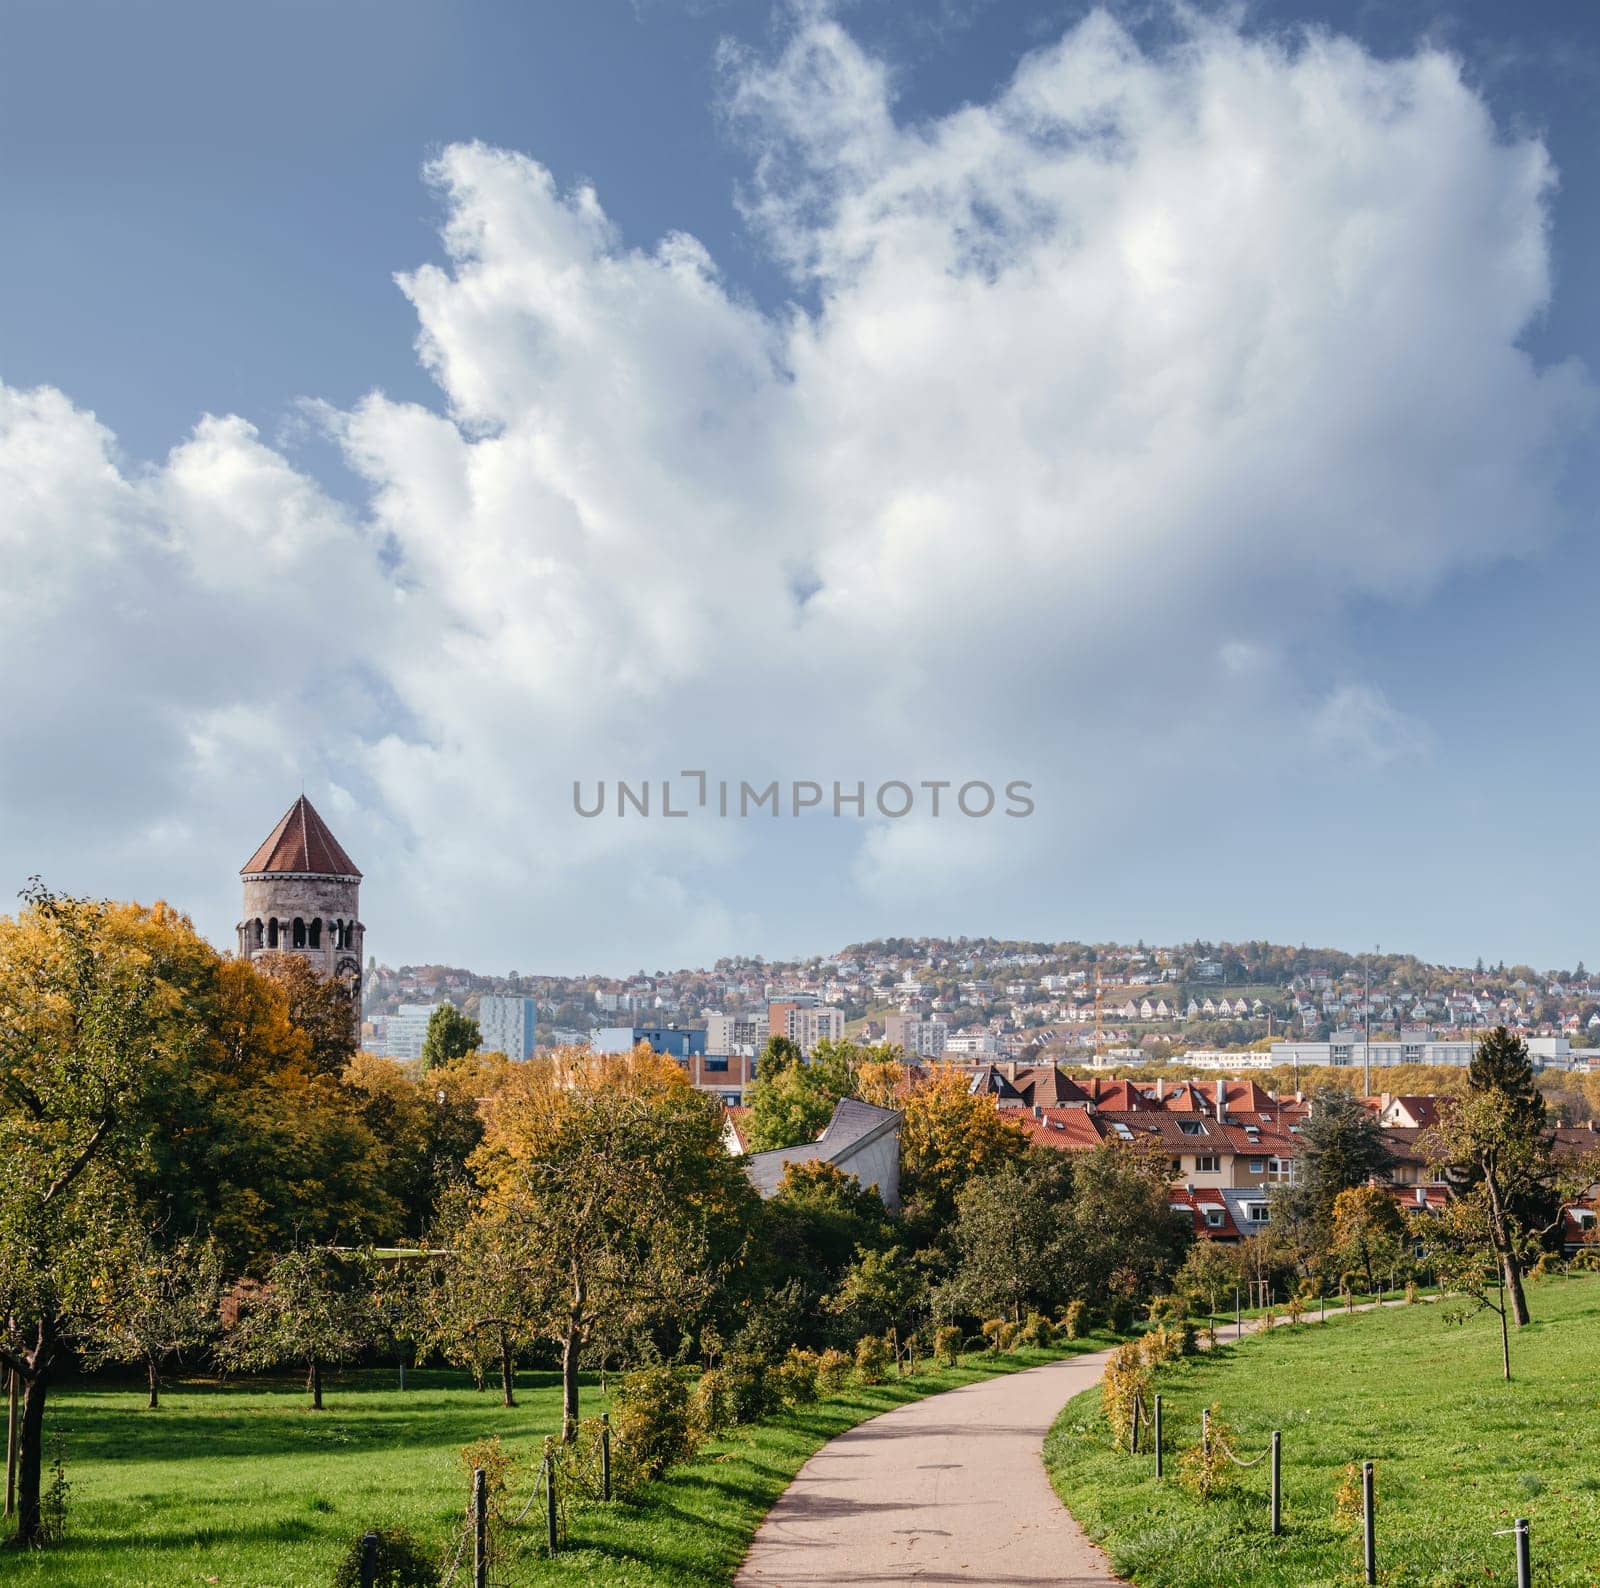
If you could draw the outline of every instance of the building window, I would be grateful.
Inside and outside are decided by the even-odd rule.
[[[1275,1181],[1288,1182],[1293,1180],[1294,1160],[1274,1157],[1269,1160],[1268,1170],[1269,1178]]]
[[[1249,1159],[1249,1173],[1256,1175],[1260,1175],[1265,1172],[1266,1164],[1266,1159],[1257,1157]]]
[[[279,922],[275,918],[268,922],[267,933],[267,948],[276,949],[279,945]]]
[[[1181,1132],[1187,1136],[1201,1136],[1207,1134],[1204,1124],[1198,1121],[1180,1121],[1179,1126]]]
[[[319,949],[321,945],[322,922],[319,917],[311,921],[309,929],[309,946],[313,949]]]
[[[303,949],[306,945],[306,929],[304,919],[295,917],[292,929],[292,946],[296,949]]]
[[[710,1072],[726,1072],[729,1068],[727,1056],[706,1056],[703,1061],[705,1071]]]
[[[1218,1155],[1198,1155],[1194,1161],[1195,1172],[1199,1174],[1214,1173],[1219,1172],[1220,1164]]]

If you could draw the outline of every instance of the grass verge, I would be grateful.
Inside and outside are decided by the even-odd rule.
[[[1405,1307],[1276,1329],[1163,1368],[1158,1377],[1166,1423],[1167,1478],[1156,1481],[1151,1460],[1112,1448],[1095,1389],[1069,1402],[1045,1442],[1046,1467],[1060,1497],[1123,1574],[1144,1588],[1314,1588],[1362,1581],[1359,1516],[1336,1514],[1335,1499],[1352,1463],[1375,1460],[1380,1581],[1396,1588],[1452,1588],[1514,1580],[1512,1540],[1496,1534],[1518,1516],[1531,1519],[1536,1584],[1587,1586],[1600,1582],[1600,1406],[1596,1396],[1593,1343],[1600,1330],[1600,1279],[1551,1279],[1529,1288],[1534,1323],[1513,1335],[1513,1383],[1500,1379],[1498,1320],[1486,1312],[1450,1328],[1440,1306]],[[1283,1435],[1284,1534],[1269,1535],[1266,1464],[1238,1475],[1231,1490],[1203,1504],[1177,1482],[1179,1452],[1198,1441],[1201,1408],[1218,1405],[1242,1457],[1264,1450],[1274,1427]]]
[[[415,1371],[403,1393],[389,1373],[353,1373],[329,1379],[326,1412],[311,1413],[299,1383],[191,1383],[170,1387],[157,1411],[145,1411],[143,1390],[69,1384],[52,1392],[46,1443],[61,1436],[70,1491],[65,1542],[38,1553],[0,1552],[0,1582],[72,1588],[325,1588],[349,1541],[371,1526],[403,1525],[446,1562],[459,1536],[468,1483],[458,1455],[462,1444],[495,1434],[522,1459],[507,1501],[518,1510],[531,1487],[543,1438],[560,1427],[559,1384],[554,1374],[521,1374],[516,1409],[499,1406],[497,1392],[476,1391],[462,1374]],[[841,1394],[709,1442],[697,1457],[628,1501],[573,1511],[568,1550],[553,1561],[542,1558],[542,1508],[536,1505],[521,1528],[503,1535],[506,1551],[494,1578],[497,1588],[570,1581],[624,1586],[729,1584],[759,1521],[807,1457],[836,1434],[893,1407],[946,1389],[1053,1360],[1066,1352],[1021,1351],[998,1359],[971,1355],[961,1365]],[[606,1409],[606,1399],[586,1380],[584,1415]],[[1112,1342],[1092,1337],[1069,1349],[1091,1351]]]

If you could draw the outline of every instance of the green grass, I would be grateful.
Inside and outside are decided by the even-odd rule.
[[[328,1380],[325,1412],[311,1413],[300,1385],[187,1384],[165,1392],[159,1410],[144,1410],[142,1390],[69,1385],[52,1393],[47,1430],[64,1435],[71,1495],[66,1542],[39,1553],[0,1552],[0,1580],[52,1588],[206,1588],[324,1588],[348,1542],[369,1526],[403,1524],[444,1559],[459,1537],[468,1484],[458,1455],[462,1444],[494,1433],[525,1458],[509,1500],[519,1510],[531,1487],[542,1438],[559,1427],[559,1386],[554,1374],[521,1374],[517,1408],[502,1408],[496,1391],[477,1392],[462,1375],[417,1371],[401,1393],[391,1373],[348,1374]],[[693,1462],[674,1470],[631,1502],[574,1510],[566,1554],[543,1560],[542,1505],[507,1539],[506,1559],[494,1578],[497,1587],[569,1582],[629,1585],[729,1584],[759,1521],[807,1457],[829,1439],[869,1417],[925,1395],[1054,1359],[1060,1352],[1020,1351],[1004,1358],[970,1357],[960,1366],[844,1393],[709,1443]],[[585,1416],[606,1408],[591,1383],[584,1396]],[[1106,1339],[1089,1339],[1076,1349],[1103,1348]]]
[[[1520,1516],[1531,1520],[1536,1585],[1590,1585],[1600,1582],[1600,1395],[1595,1345],[1600,1336],[1600,1279],[1549,1280],[1529,1288],[1533,1324],[1512,1336],[1514,1383],[1501,1382],[1498,1319],[1483,1312],[1461,1327],[1447,1327],[1439,1305],[1399,1308],[1275,1330],[1163,1368],[1158,1376],[1166,1425],[1167,1477],[1158,1484],[1151,1459],[1112,1449],[1096,1389],[1067,1405],[1046,1441],[1046,1464],[1057,1492],[1092,1536],[1104,1543],[1118,1571],[1144,1588],[1307,1588],[1361,1582],[1360,1522],[1335,1516],[1334,1497],[1350,1462],[1375,1460],[1380,1581],[1399,1588],[1453,1588],[1514,1581],[1513,1541],[1493,1535]],[[1234,1492],[1202,1505],[1176,1482],[1179,1451],[1198,1442],[1200,1410],[1218,1404],[1242,1456],[1254,1456],[1279,1428],[1283,1444],[1284,1535],[1269,1536],[1266,1464],[1243,1474]]]

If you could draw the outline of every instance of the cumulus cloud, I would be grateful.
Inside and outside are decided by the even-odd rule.
[[[0,390],[0,659],[26,695],[0,729],[5,865],[19,876],[68,853],[94,860],[124,892],[189,891],[208,926],[228,920],[227,876],[304,776],[341,810],[341,833],[371,875],[367,912],[378,952],[509,965],[655,962],[845,939],[945,893],[949,926],[979,872],[997,908],[1071,869],[1094,833],[1157,811],[1168,781],[1292,735],[1299,753],[1392,766],[1427,735],[1370,683],[1317,676],[1318,647],[1354,600],[1418,601],[1458,570],[1540,550],[1561,529],[1560,471],[1590,419],[1592,391],[1580,368],[1536,366],[1519,340],[1549,300],[1550,161],[1538,140],[1506,137],[1445,54],[1379,61],[1339,37],[1261,38],[1203,19],[1155,53],[1099,12],[1025,60],[993,100],[921,122],[898,113],[894,77],[825,7],[805,7],[769,54],[724,53],[728,125],[750,150],[747,221],[793,276],[792,305],[755,306],[692,236],[631,244],[589,188],[564,190],[533,156],[469,143],[445,149],[425,171],[442,209],[442,260],[401,273],[437,408],[370,396],[347,411],[312,407],[368,490],[360,510],[343,508],[240,418],[207,418],[155,468],[129,466],[104,428],[59,392]],[[570,808],[572,779],[667,777],[692,766],[739,778],[1031,778],[1039,812],[1001,831],[822,820],[581,821]]]

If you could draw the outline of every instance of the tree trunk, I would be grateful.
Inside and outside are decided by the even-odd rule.
[[[160,1382],[155,1360],[151,1357],[147,1362],[147,1376],[148,1396],[147,1409],[157,1409],[159,1405],[159,1390]]]
[[[45,1543],[41,1505],[41,1486],[44,1414],[49,1377],[48,1370],[25,1376],[18,1454],[16,1531],[11,1542],[18,1547],[37,1548]]]
[[[1490,1198],[1492,1242],[1496,1250],[1504,1288],[1510,1304],[1511,1319],[1519,1328],[1527,1325],[1530,1321],[1522,1280],[1521,1266],[1516,1254],[1513,1235],[1494,1174],[1485,1175],[1484,1183]]]
[[[501,1380],[504,1406],[510,1408],[516,1405],[514,1397],[514,1363],[512,1349],[508,1338],[502,1334],[500,1345],[500,1358]]]
[[[323,1410],[322,1382],[321,1363],[314,1357],[309,1364],[307,1387],[312,1399],[312,1410]]]
[[[575,1320],[570,1323],[563,1344],[562,1367],[563,1393],[563,1418],[562,1441],[569,1444],[574,1440],[579,1419],[579,1361],[582,1343],[582,1326]]]

